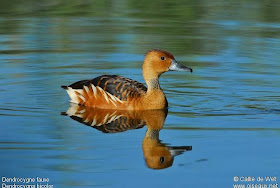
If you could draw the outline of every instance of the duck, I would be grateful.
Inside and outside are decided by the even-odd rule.
[[[192,68],[187,67],[179,63],[171,53],[167,51],[159,49],[152,49],[146,53],[142,67],[142,73],[147,87],[143,84],[137,81],[118,75],[104,75],[88,80],[82,80],[67,86],[60,86],[66,90],[70,98],[70,102],[80,105],[96,108],[107,109],[130,110],[143,110],[164,109],[168,107],[168,102],[164,93],[159,84],[159,77],[164,73],[170,71],[182,71],[193,72]]]

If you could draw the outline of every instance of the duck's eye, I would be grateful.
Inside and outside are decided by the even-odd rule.
[[[163,56],[162,55],[161,60],[165,60],[167,59]]]
[[[164,159],[164,157],[160,157],[160,163],[163,164],[164,162],[165,157]]]

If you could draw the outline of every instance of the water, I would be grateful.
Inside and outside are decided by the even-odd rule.
[[[49,1],[39,3],[35,1],[23,2],[2,2],[0,10],[0,60],[1,64],[0,85],[0,176],[5,177],[45,177],[56,187],[90,187],[94,186],[117,187],[150,187],[154,186],[169,187],[232,187],[234,176],[251,176],[256,177],[275,176],[279,179],[280,152],[279,148],[280,138],[279,120],[280,84],[279,65],[280,53],[280,4],[276,1],[236,1],[232,2],[218,1],[179,2],[157,1],[142,3],[135,1],[113,1],[87,2],[80,4],[70,1],[65,2]],[[150,126],[131,127],[131,130],[115,133],[105,133],[62,115],[70,106],[66,92],[59,86],[105,74],[118,74],[143,82],[141,66],[145,52],[152,48],[161,48],[172,52],[178,61],[194,69],[194,73],[170,72],[161,76],[160,83],[167,96],[170,107],[166,118],[157,132],[159,137],[146,141],[146,131]],[[191,146],[193,148],[175,157],[172,165],[160,170],[154,170],[147,164],[145,144],[151,142],[155,147],[166,148],[173,146]]]

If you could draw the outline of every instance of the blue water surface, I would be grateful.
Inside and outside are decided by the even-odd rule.
[[[280,4],[276,1],[265,2],[260,0],[227,2],[223,1],[156,1],[152,2],[122,1],[78,2],[48,1],[40,2],[34,1],[13,3],[5,2],[0,10],[0,103],[0,177],[46,177],[54,187],[194,187],[198,188],[213,187],[231,187],[236,183],[251,183],[247,182],[234,182],[234,177],[263,177],[268,176],[280,178],[280,130],[279,126],[280,114],[280,62]],[[144,83],[141,68],[145,53],[151,48],[161,48],[172,52],[179,62],[194,69],[194,73],[174,72],[165,73],[161,76],[160,83],[169,102],[169,111],[163,126],[159,133],[159,140],[165,146],[192,146],[192,150],[175,157],[172,166],[162,169],[151,169],[146,163],[143,153],[142,143],[148,126],[117,133],[104,133],[60,114],[67,111],[70,105],[67,93],[59,86],[68,85],[79,80],[93,78],[103,74],[118,74]]]

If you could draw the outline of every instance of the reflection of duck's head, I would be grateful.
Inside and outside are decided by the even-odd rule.
[[[105,133],[112,133],[123,132],[131,129],[135,129],[142,128],[146,123],[147,127],[147,130],[144,138],[142,143],[142,147],[145,160],[148,167],[154,169],[161,169],[170,167],[173,163],[174,158],[175,156],[183,153],[184,151],[191,150],[191,146],[178,146],[172,147],[162,143],[159,139],[159,133],[163,126],[168,112],[167,110],[159,110],[137,111],[125,111],[111,110],[91,108],[83,106],[72,104],[68,110],[62,115],[68,115],[73,119],[96,129]]]
[[[178,146],[172,147],[162,143],[159,139],[159,133],[164,123],[166,115],[163,114],[163,111],[153,111],[153,113],[151,113],[153,118],[146,121],[147,125],[147,130],[144,138],[142,143],[142,147],[145,160],[146,164],[149,168],[156,169],[163,169],[172,166],[175,155],[176,156],[183,153],[185,151],[190,150],[193,148],[190,146]]]
[[[162,169],[170,167],[173,163],[174,157],[181,154],[186,151],[191,150],[192,150],[192,146],[176,146],[178,147],[166,146],[165,144],[161,143],[159,139],[155,137],[156,138],[149,138],[145,137],[142,146],[146,164],[149,168],[156,169]]]

